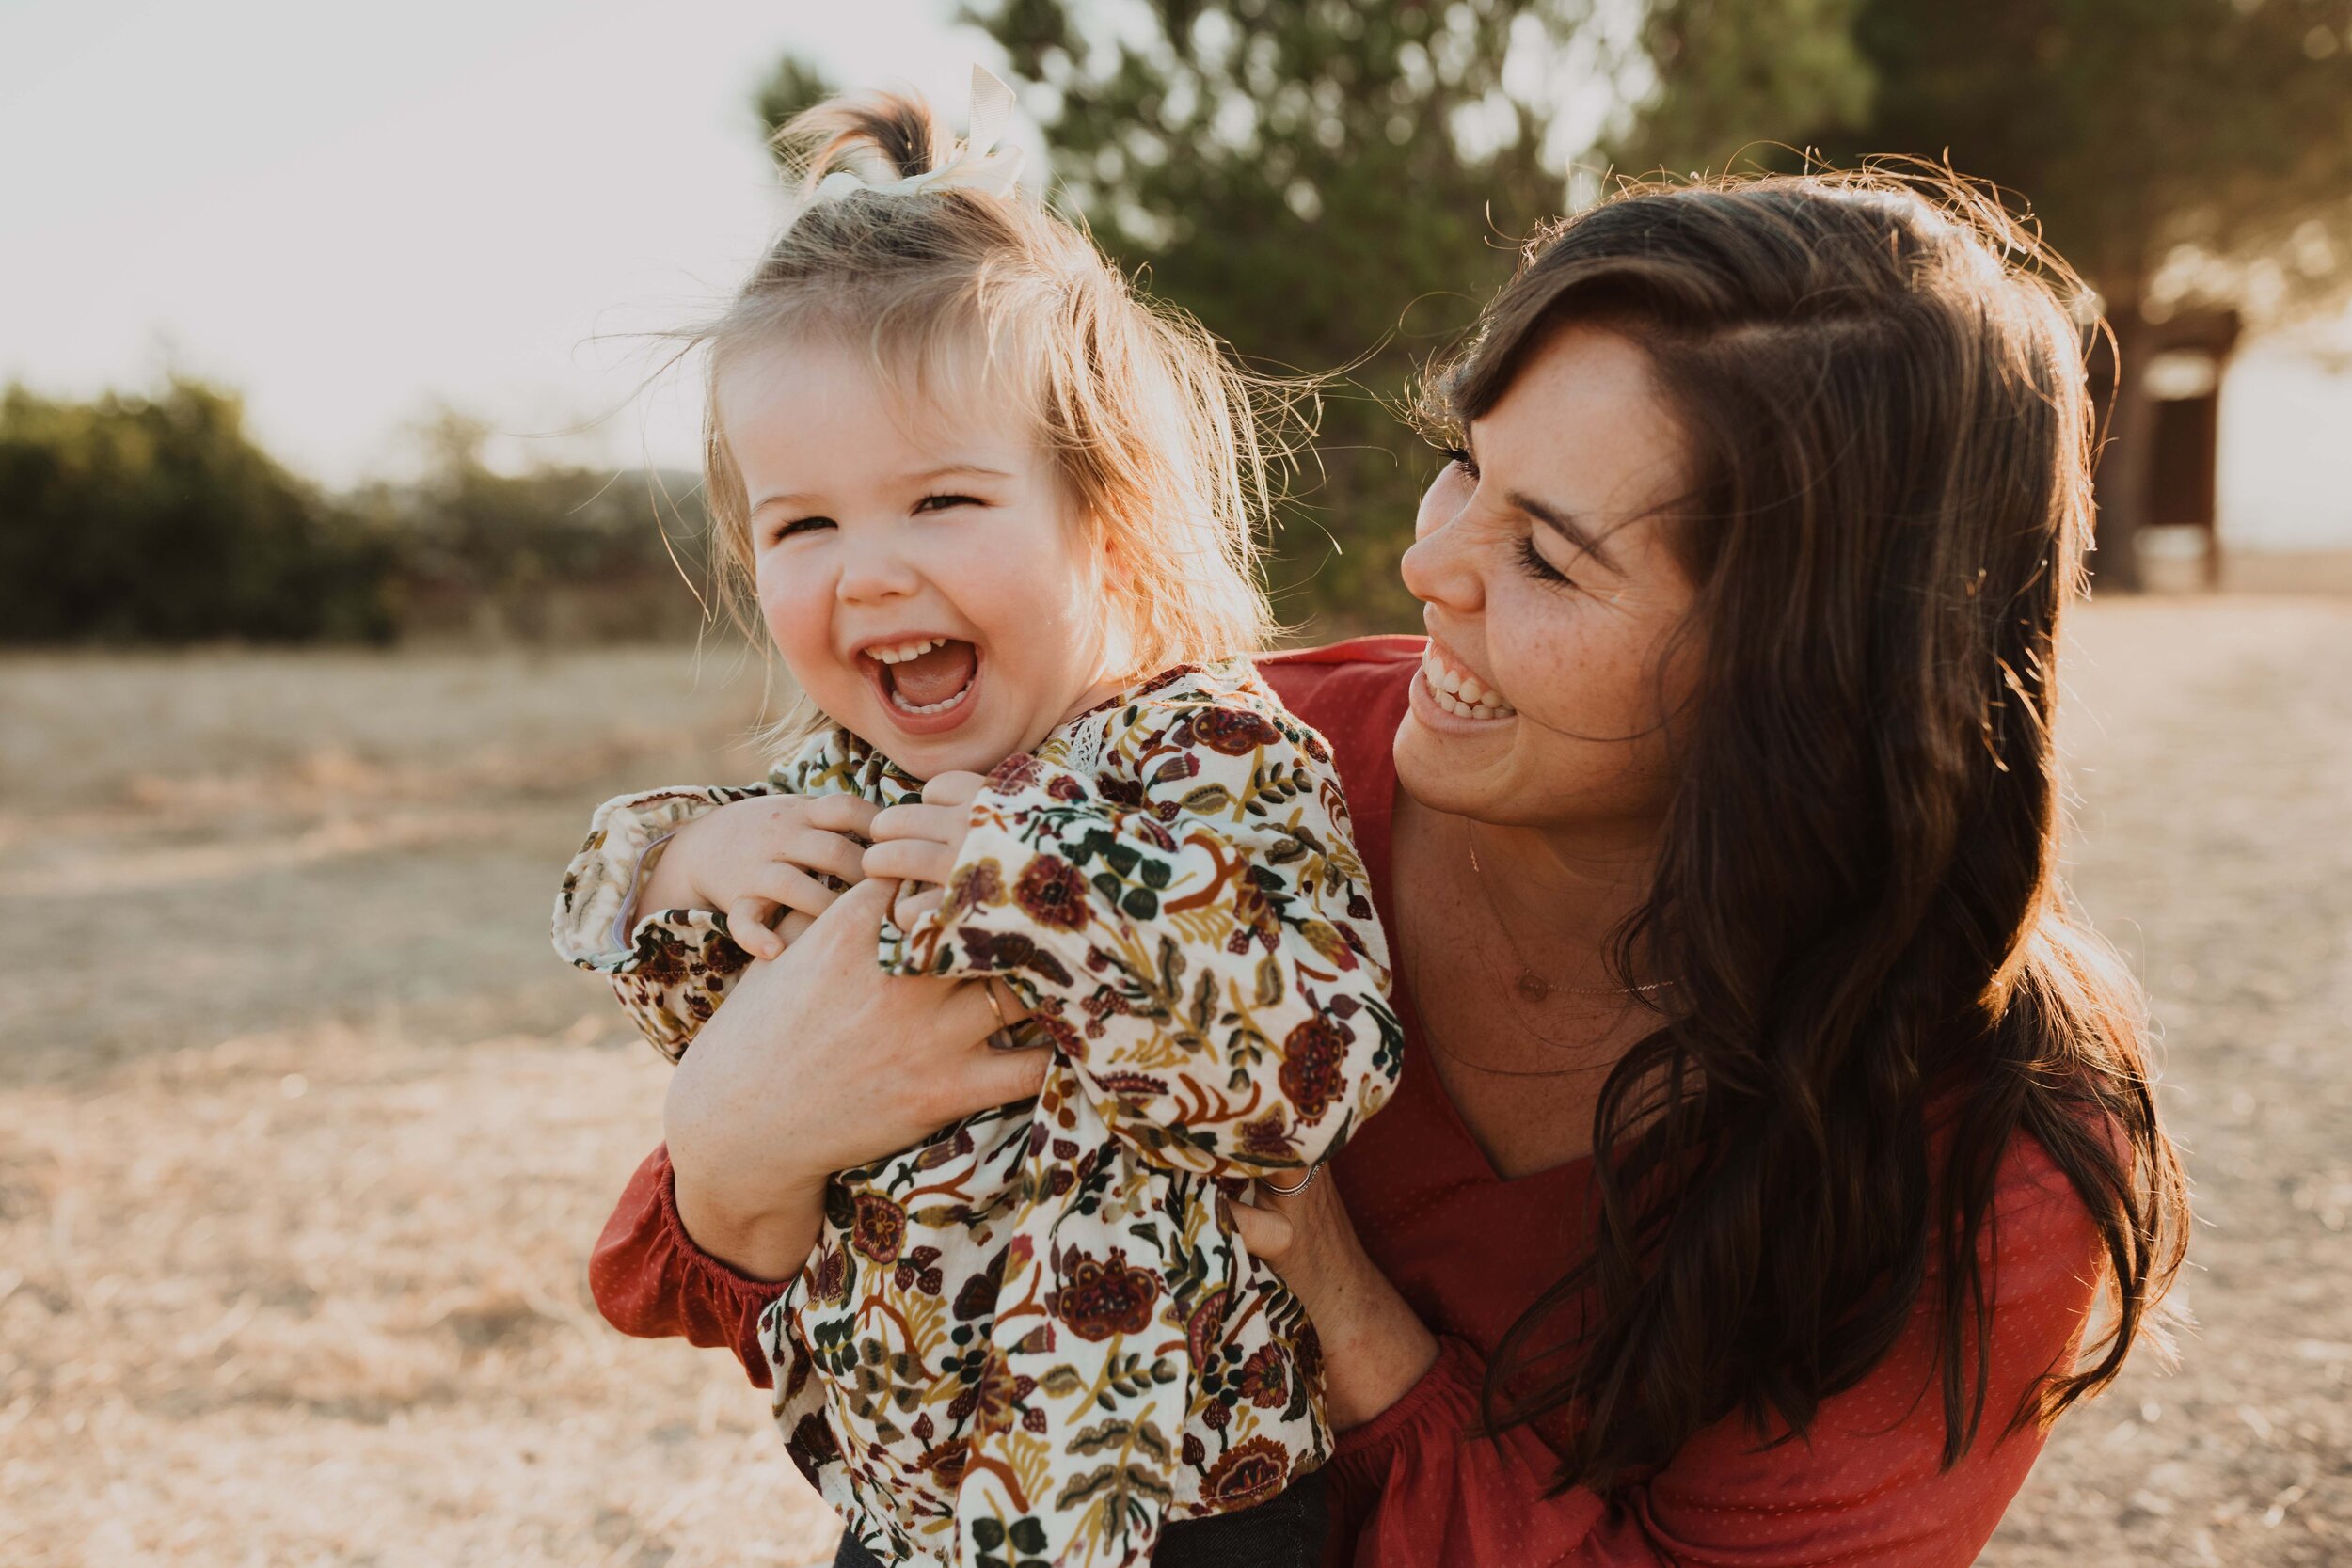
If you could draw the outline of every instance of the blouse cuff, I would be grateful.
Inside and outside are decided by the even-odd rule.
[[[1444,1424],[1446,1441],[1456,1439],[1475,1424],[1486,1366],[1478,1352],[1466,1341],[1452,1336],[1440,1337],[1438,1355],[1422,1377],[1397,1401],[1370,1420],[1340,1434],[1333,1451],[1333,1465],[1343,1476],[1377,1486],[1399,1449],[1413,1446],[1417,1434],[1435,1422]]]
[[[660,1226],[675,1248],[683,1267],[717,1298],[755,1315],[784,1293],[790,1280],[764,1280],[745,1273],[705,1250],[688,1232],[677,1209],[675,1189],[675,1170],[664,1146],[660,1152],[656,1192]]]

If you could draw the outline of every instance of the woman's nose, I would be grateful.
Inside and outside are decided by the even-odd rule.
[[[1438,507],[1442,499],[1434,488],[1424,499],[1416,540],[1402,557],[1401,573],[1407,590],[1423,602],[1461,613],[1474,612],[1483,606],[1483,583],[1473,553],[1465,547],[1457,519],[1458,509]]]

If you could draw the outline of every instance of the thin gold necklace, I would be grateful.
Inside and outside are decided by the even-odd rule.
[[[1475,1071],[1490,1075],[1517,1078],[1549,1078],[1604,1070],[1597,1063],[1546,1069],[1515,1069],[1496,1067],[1463,1056],[1444,1044],[1421,1010],[1417,998],[1422,989],[1416,966],[1411,978],[1411,987],[1405,996],[1405,1005],[1422,1038],[1441,1055]],[[1539,1036],[1538,1039],[1549,1045],[1558,1044]]]
[[[1470,820],[1463,817],[1463,832],[1474,878],[1488,911],[1520,969],[1513,987],[1519,999],[1531,1006],[1540,1005],[1555,992],[1589,996],[1620,997],[1628,995],[1648,996],[1676,986],[1678,982],[1669,979],[1633,986],[1581,987],[1552,981],[1529,963],[1496,903],[1478,859]]]

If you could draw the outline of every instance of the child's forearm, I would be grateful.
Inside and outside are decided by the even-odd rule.
[[[659,911],[699,907],[698,893],[688,875],[689,859],[675,853],[681,837],[692,830],[692,822],[649,847],[638,868],[631,908],[638,917]]]

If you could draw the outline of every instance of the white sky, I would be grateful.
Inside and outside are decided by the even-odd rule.
[[[947,26],[948,0],[411,0],[396,6],[322,5],[315,0],[0,0],[0,374],[60,395],[150,386],[175,366],[243,389],[259,439],[295,466],[335,485],[399,467],[408,428],[441,400],[483,416],[511,437],[505,455],[691,464],[691,388],[632,399],[658,351],[625,336],[692,320],[722,296],[758,251],[778,212],[748,98],[781,52],[797,49],[846,84],[913,83],[960,117],[970,62],[1002,62],[987,39]],[[2247,356],[2224,402],[2224,521],[2243,543],[2352,544],[2352,379],[2325,373],[2280,344]]]

